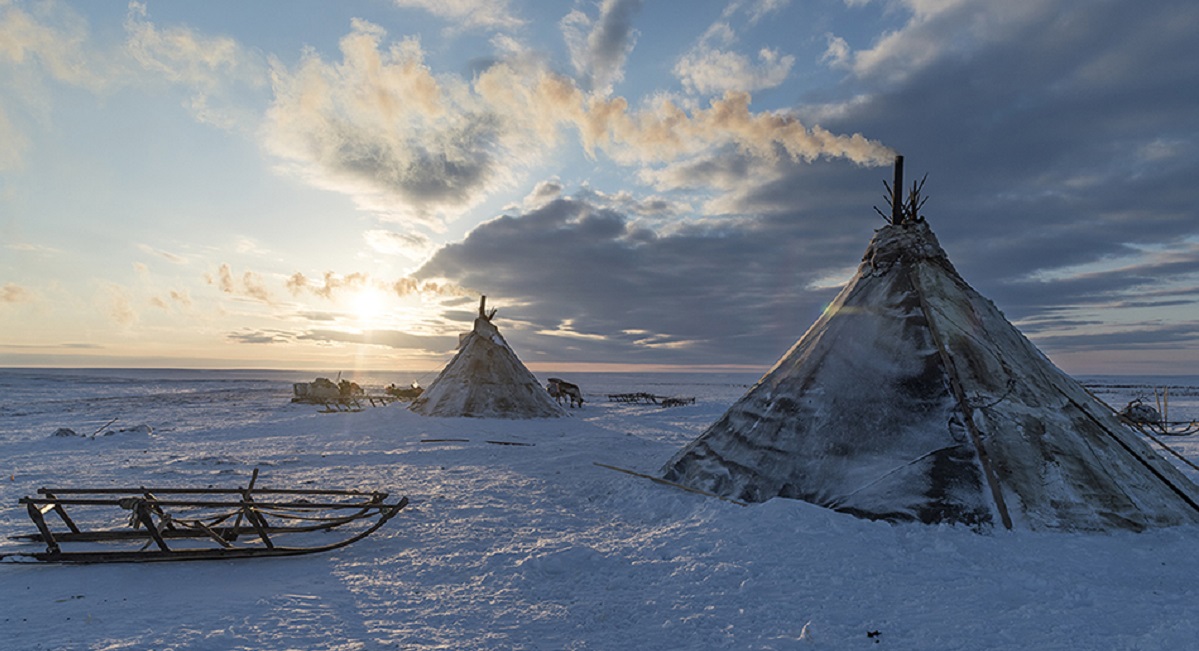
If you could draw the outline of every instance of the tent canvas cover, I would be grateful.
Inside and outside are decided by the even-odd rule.
[[[524,419],[568,416],[566,410],[553,399],[515,354],[492,322],[495,312],[485,313],[486,296],[480,300],[479,313],[470,332],[460,335],[459,350],[438,376],[409,407],[412,411],[427,416]]]
[[[1053,364],[988,301],[962,280],[922,217],[884,227],[876,233],[854,278],[787,354],[716,422],[664,466],[665,479],[732,498],[759,503],[776,496],[799,499],[866,518],[1046,530],[1134,529],[1199,522],[1196,487],[1117,419],[1113,411]]]

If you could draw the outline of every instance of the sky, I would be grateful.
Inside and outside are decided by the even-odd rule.
[[[798,339],[852,275],[875,229],[895,154],[903,154],[908,179],[926,177],[924,214],[960,273],[1065,371],[1080,374],[1199,374],[1199,38],[1199,5],[1190,0],[864,0],[584,1],[460,0],[101,2],[0,1],[0,366],[364,369],[437,369],[447,362],[485,294],[500,329],[522,360],[534,370],[754,370],[769,367]]]

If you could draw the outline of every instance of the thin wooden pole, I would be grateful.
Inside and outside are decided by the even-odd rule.
[[[681,489],[685,491],[714,498],[742,506],[749,506],[746,502],[726,497],[651,475],[627,469],[598,462],[593,462],[594,465],[638,477],[645,478],[657,483]]]
[[[256,466],[252,471],[252,475],[248,485],[248,489],[240,491],[243,499],[247,499],[253,489],[259,474],[259,470]],[[235,533],[240,526],[243,517],[244,509],[239,511],[233,526],[233,530]],[[236,538],[236,533],[233,534]]]
[[[917,295],[932,337],[948,377],[951,391],[958,405],[963,423],[973,444],[988,487],[1004,528],[1010,531],[1014,526],[1005,501],[997,472],[985,446],[983,434],[978,429],[973,418],[974,409],[970,405],[945,340],[935,323],[932,308],[925,297],[923,290],[915,273],[910,270],[908,274],[909,283]]]

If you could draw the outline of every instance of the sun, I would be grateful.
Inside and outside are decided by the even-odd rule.
[[[377,325],[387,310],[387,294],[376,288],[369,287],[358,290],[350,300],[350,306],[352,313],[360,323],[365,326]]]

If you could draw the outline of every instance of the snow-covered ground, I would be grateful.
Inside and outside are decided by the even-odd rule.
[[[0,564],[0,648],[105,650],[636,649],[1188,649],[1199,643],[1199,529],[1184,527],[1135,534],[975,533],[967,529],[869,522],[786,499],[743,508],[602,468],[596,462],[652,473],[744,393],[756,375],[565,375],[582,386],[588,403],[570,418],[526,421],[425,418],[395,404],[354,413],[321,413],[314,406],[289,403],[291,384],[313,378],[296,372],[0,370],[0,553],[39,548],[6,539],[33,529],[17,500],[50,485],[238,486],[258,467],[260,487],[384,488],[412,504],[373,536],[336,552],[292,558],[104,565]],[[1153,387],[1170,387],[1170,419],[1199,418],[1199,378],[1080,378],[1114,408],[1140,395],[1153,404]],[[606,394],[636,391],[697,399],[695,404],[671,408],[607,402]],[[415,377],[346,375],[365,385],[405,384]],[[1199,462],[1198,436],[1168,441],[1188,458]],[[1189,477],[1199,480],[1194,470],[1174,460]],[[81,436],[51,436],[66,427]]]

